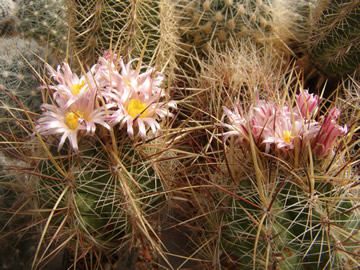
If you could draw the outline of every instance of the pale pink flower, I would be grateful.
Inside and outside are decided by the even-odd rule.
[[[115,87],[109,88],[103,94],[108,102],[114,104],[117,109],[113,114],[111,118],[111,124],[114,125],[120,123],[120,128],[126,124],[129,136],[134,139],[134,127],[138,127],[138,134],[145,142],[146,134],[146,127],[149,126],[154,136],[157,132],[161,132],[161,128],[158,122],[159,117],[164,122],[166,117],[173,117],[173,114],[169,112],[170,107],[176,109],[176,103],[173,101],[166,101],[170,98],[161,87],[164,76],[161,72],[156,72],[152,67],[143,73],[139,73],[144,67],[137,70],[132,69],[131,65],[134,60],[125,65],[121,58],[120,63],[121,73],[114,75]]]
[[[67,106],[68,100],[62,96],[58,96],[56,100],[54,100],[54,104],[43,104],[41,107],[44,112],[38,122],[36,129],[41,135],[45,135],[62,134],[58,147],[58,152],[62,148],[65,141],[68,137],[71,146],[77,153],[78,149],[78,136],[89,135],[94,135],[96,128],[96,124],[99,124],[109,129],[111,128],[106,122],[107,118],[104,107],[95,108],[95,91],[88,91],[80,97],[69,106]]]
[[[275,104],[261,100],[257,98],[255,106],[251,106],[249,113],[249,124],[251,132],[256,142],[260,141],[266,136],[270,136],[265,134],[273,134],[274,122],[278,109]]]
[[[247,120],[244,118],[243,113],[243,109],[242,109],[239,101],[235,101],[234,104],[234,112],[224,106],[223,105],[224,114],[222,118],[227,118],[229,123],[229,124],[224,123],[220,125],[220,126],[228,128],[231,131],[224,132],[223,134],[225,142],[229,137],[235,136],[237,140],[241,143],[242,143],[248,139]]]
[[[336,120],[340,113],[340,112],[337,108],[333,108],[325,118],[321,126],[317,135],[313,141],[313,148],[316,155],[320,157],[324,157],[330,154],[338,137],[347,133],[347,126],[342,127],[336,123]]]
[[[249,132],[257,145],[265,144],[265,151],[269,152],[271,148],[271,145],[275,145],[277,149],[284,149],[289,150],[294,148],[294,142],[295,138],[299,138],[301,140],[308,140],[314,136],[318,130],[316,126],[317,122],[308,120],[304,120],[297,110],[292,110],[287,106],[280,107],[273,103],[261,100],[256,96],[255,105],[250,106],[247,114],[245,116],[240,104],[237,100],[234,105],[234,112],[223,106],[224,112],[224,118],[227,117],[229,124],[221,124],[221,126],[227,127],[230,131],[224,132],[225,139],[227,139],[231,136],[236,136],[238,141],[241,143],[248,141]]]
[[[302,90],[300,94],[297,97],[297,105],[301,116],[305,119],[310,119],[314,111],[318,106],[320,101],[318,96],[313,94],[309,94],[307,90]],[[296,108],[293,109],[296,110]]]
[[[121,83],[121,79],[119,75],[120,65],[119,60],[116,54],[111,54],[111,52],[107,50],[103,56],[99,57],[97,64],[93,66],[94,76],[94,78],[97,83],[98,84],[102,86],[101,89],[106,88],[110,89],[118,87],[116,86]]]
[[[56,72],[50,65],[46,64],[51,77],[59,83],[54,86],[49,85],[48,87],[55,90],[53,97],[54,100],[58,99],[58,98],[67,100],[65,107],[68,107],[84,94],[85,92],[89,91],[94,91],[99,85],[95,82],[93,77],[94,71],[95,66],[88,72],[86,74],[79,77],[76,73],[73,73],[67,63],[63,63],[61,66],[59,65]]]
[[[300,120],[297,115],[291,112],[289,108],[287,106],[277,109],[276,114],[270,118],[270,122],[263,133],[263,139],[264,139],[262,143],[266,145],[266,151],[268,152],[271,144],[275,144],[278,149],[284,148],[286,150],[294,148],[294,139],[301,136],[303,132],[303,124]]]

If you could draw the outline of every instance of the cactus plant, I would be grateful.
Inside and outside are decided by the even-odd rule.
[[[164,206],[164,189],[159,177],[152,167],[151,159],[146,156],[142,156],[138,151],[132,148],[132,144],[125,143],[121,152],[118,157],[122,165],[111,164],[111,159],[100,146],[94,142],[90,144],[81,146],[81,158],[69,158],[66,152],[52,156],[58,164],[64,164],[67,176],[63,176],[50,161],[45,159],[38,165],[36,170],[41,177],[37,179],[33,177],[33,182],[37,185],[35,197],[38,216],[37,219],[47,221],[47,225],[42,234],[63,241],[63,245],[74,248],[81,243],[80,254],[92,253],[97,254],[111,254],[118,250],[126,250],[140,244],[138,241],[143,237],[147,238],[141,230],[150,229],[149,224],[145,227],[140,224],[146,219],[155,218],[155,214],[161,213],[161,210]],[[36,264],[43,264],[43,258],[47,256],[45,252],[36,257]],[[46,243],[39,242],[38,252],[44,249],[39,247]],[[51,245],[51,241],[45,245]],[[98,264],[102,263],[99,258]]]
[[[205,49],[208,42],[214,42],[220,45],[227,43],[231,37],[236,39],[243,38],[251,38],[258,43],[272,46],[283,52],[287,51],[291,41],[296,39],[298,34],[303,30],[300,23],[303,19],[303,10],[307,6],[307,1],[245,1],[233,0],[213,1],[209,0],[197,1],[184,1],[180,0],[178,6],[180,6],[179,13],[182,39],[183,43],[187,45],[189,51],[193,46]]]
[[[337,1],[319,1],[318,5],[314,12],[311,25],[310,32],[307,43],[309,59],[312,64],[319,70],[329,76],[337,77],[354,72],[359,67],[360,61],[360,46],[359,19],[358,14],[360,11],[360,1]]]
[[[286,125],[277,115],[278,124],[265,126],[261,123],[261,114],[267,112],[266,121],[271,122],[269,104],[261,103],[260,107],[254,107],[252,112],[236,106],[234,111],[224,110],[231,124],[222,125],[231,131],[223,132],[225,141],[230,140],[224,147],[224,152],[211,151],[206,159],[212,161],[205,164],[205,172],[212,172],[208,174],[198,172],[196,180],[209,186],[209,190],[202,188],[196,203],[196,208],[200,209],[197,233],[203,241],[198,240],[203,251],[208,256],[204,258],[204,267],[211,269],[219,269],[225,266],[235,269],[356,269],[360,264],[358,258],[359,250],[358,245],[360,234],[359,228],[360,222],[358,198],[359,191],[356,179],[357,171],[356,163],[352,166],[351,161],[359,158],[359,152],[351,150],[359,143],[355,133],[358,127],[354,126],[347,134],[348,138],[342,137],[345,131],[334,122],[336,115],[332,109],[326,117],[322,117],[321,127],[309,144],[304,142],[305,136],[311,136],[312,130],[301,136],[289,137],[286,132],[281,133],[284,141],[273,139],[265,139],[268,127],[275,128],[281,122]],[[294,121],[297,107],[312,118],[318,104],[317,97],[305,94],[298,97],[292,116]],[[347,147],[333,148],[337,136],[348,143]],[[359,122],[359,114],[353,116],[349,125]],[[264,147],[268,142],[278,146],[271,148]],[[236,118],[237,114],[244,115],[242,119]],[[300,153],[298,161],[296,158],[296,152]],[[326,152],[324,148],[333,149]],[[294,148],[289,147],[292,142]],[[325,143],[322,148],[318,146]],[[315,128],[313,124],[307,123]]]
[[[206,137],[204,145],[196,138],[197,153],[201,153],[194,162],[196,166],[192,182],[195,195],[186,197],[199,212],[189,218],[190,226],[194,228],[194,242],[199,244],[196,250],[197,259],[202,261],[202,267],[208,269],[352,269],[359,267],[358,253],[359,227],[360,220],[358,206],[359,189],[356,180],[358,173],[357,162],[352,162],[359,158],[359,153],[356,149],[359,115],[359,109],[351,104],[357,103],[356,82],[352,86],[351,94],[353,98],[336,99],[337,104],[325,105],[325,100],[302,89],[301,79],[294,69],[274,64],[273,55],[266,54],[266,47],[262,52],[244,41],[233,44],[233,48],[220,53],[210,47],[209,58],[203,61],[196,83],[199,88],[200,120],[193,122],[198,125],[192,135],[201,138]],[[339,95],[347,88],[345,83],[339,88]],[[342,119],[349,125],[338,124]]]
[[[0,30],[1,28],[0,34],[2,35],[6,33],[9,27],[9,25],[10,21],[14,20],[18,8],[17,3],[11,0],[4,0],[0,1]]]
[[[10,127],[12,133],[20,129],[14,128],[27,117],[23,113],[26,109],[34,112],[39,112],[39,107],[41,103],[41,91],[37,89],[40,85],[38,77],[42,65],[41,58],[44,57],[46,49],[40,45],[33,39],[28,40],[16,37],[10,38],[1,38],[0,67],[0,83],[1,117],[2,126]]]
[[[34,253],[32,267],[37,268],[49,262],[52,257],[66,247],[71,248],[77,254],[71,264],[73,268],[81,261],[86,262],[88,256],[96,256],[94,266],[103,264],[102,254],[110,258],[115,251],[148,245],[160,255],[164,256],[156,232],[155,221],[166,205],[166,192],[156,161],[161,156],[165,141],[159,138],[162,146],[146,144],[148,137],[146,128],[150,128],[153,134],[159,136],[162,129],[159,123],[174,115],[169,110],[176,107],[175,101],[168,100],[168,95],[162,87],[163,74],[141,65],[136,71],[131,68],[132,61],[125,65],[122,59],[108,51],[88,72],[81,76],[74,73],[66,62],[56,70],[47,65],[50,75],[57,83],[46,80],[44,102],[51,96],[50,103],[44,103],[41,107],[43,112],[36,125],[30,114],[28,120],[33,132],[33,138],[23,147],[18,146],[16,151],[26,163],[26,172],[14,180],[23,187],[31,182],[29,189],[32,195],[27,207],[34,214],[33,218],[43,225],[37,248]],[[10,147],[25,139],[7,133],[4,143]],[[20,166],[9,166],[16,171],[24,171]],[[53,248],[56,240],[62,243]],[[10,156],[15,153],[8,151]],[[124,123],[128,129],[123,129]],[[144,67],[149,70],[143,72]]]
[[[59,0],[40,0],[33,1],[21,0],[18,4],[16,31],[26,36],[34,39],[42,45],[46,45],[49,49],[48,53],[60,53],[61,58],[65,56],[68,34],[69,30],[66,16],[66,5],[65,1]]]
[[[14,97],[21,100],[25,107],[32,110],[36,110],[42,102],[39,99],[41,92],[37,90],[40,85],[35,73],[40,71],[41,61],[41,57],[43,57],[45,52],[45,48],[38,45],[38,44],[34,39],[29,40],[13,37],[15,38],[1,38],[1,43],[0,66],[1,70],[0,85],[2,90]],[[1,95],[1,101],[10,100],[3,91]]]
[[[97,56],[109,48],[111,48],[116,51],[120,50],[121,54],[129,59],[139,56],[146,44],[142,61],[147,64],[156,65],[160,64],[164,65],[170,62],[170,66],[174,67],[177,48],[176,34],[177,30],[176,22],[173,16],[174,11],[172,2],[159,0],[154,1],[144,0],[139,1],[74,1],[69,12],[70,16],[70,22],[74,30],[72,34],[71,46],[82,62],[89,66],[95,63]]]

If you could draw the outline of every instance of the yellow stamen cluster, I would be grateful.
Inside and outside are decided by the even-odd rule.
[[[81,117],[83,117],[83,114],[81,112],[77,111],[78,112],[70,112],[66,113],[65,117],[66,119],[66,123],[69,128],[73,130],[74,130],[78,127],[79,123],[78,119]]]
[[[290,130],[286,130],[284,131],[283,132],[283,140],[288,143],[290,143],[291,139],[295,137],[291,136],[291,132]]]
[[[145,109],[146,111],[147,104],[143,102],[142,103],[140,99],[131,99],[129,103],[127,109],[128,114],[132,117],[134,118],[139,115],[139,118],[142,118],[146,116],[145,113]]]
[[[71,87],[71,91],[76,95],[78,95],[80,91],[85,84],[85,81],[81,81],[80,84],[76,84]]]

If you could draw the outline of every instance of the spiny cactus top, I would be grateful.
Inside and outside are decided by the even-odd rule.
[[[233,112],[224,106],[224,117],[229,118],[230,124],[223,124],[221,125],[232,130],[224,133],[225,138],[232,136],[236,137],[240,143],[244,143],[249,140],[249,136],[253,137],[254,141],[260,145],[265,145],[265,151],[269,152],[272,145],[276,145],[277,149],[289,150],[295,148],[295,138],[299,138],[303,142],[310,141],[313,150],[317,156],[324,157],[330,154],[333,148],[335,141],[338,136],[343,135],[347,132],[347,126],[342,127],[337,124],[336,120],[340,113],[338,109],[334,108],[329,112],[327,116],[321,116],[321,122],[315,120],[311,117],[319,103],[319,98],[305,90],[298,95],[296,106],[292,108],[288,106],[280,106],[257,98],[255,106],[251,106],[246,114],[243,110],[242,106],[237,100],[235,103],[235,109]]]
[[[52,104],[45,104],[41,106],[44,111],[42,116],[38,121],[37,130],[41,135],[62,134],[58,147],[59,151],[68,137],[73,150],[78,151],[78,138],[84,135],[94,135],[98,124],[108,129],[120,123],[121,128],[126,122],[128,135],[134,140],[134,128],[138,128],[138,132],[144,143],[146,136],[146,126],[150,127],[154,135],[162,130],[157,120],[159,116],[164,121],[166,116],[170,117],[174,116],[169,111],[170,107],[176,108],[176,103],[168,100],[168,96],[160,86],[165,75],[151,68],[140,74],[140,70],[147,67],[138,65],[136,71],[131,68],[132,61],[125,65],[122,59],[107,52],[88,72],[80,77],[72,72],[69,66],[66,62],[56,71],[48,65],[48,69],[51,75],[59,84],[52,86],[45,86],[55,91],[52,96],[53,100]],[[164,99],[168,101],[160,101]]]
[[[15,1],[9,0],[1,0],[0,3],[0,24],[9,20],[13,18],[15,15],[17,11],[18,7]]]

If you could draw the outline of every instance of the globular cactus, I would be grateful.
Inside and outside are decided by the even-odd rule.
[[[26,145],[16,146],[18,142],[26,139],[6,134],[4,142],[9,148],[13,145],[16,151],[8,151],[10,156],[19,154],[26,163],[26,170],[19,164],[8,169],[20,172],[20,176],[13,180],[21,186],[28,186],[27,194],[31,193],[26,209],[31,209],[34,219],[43,225],[40,229],[40,239],[34,252],[32,267],[35,269],[48,263],[53,255],[66,248],[74,251],[74,259],[70,261],[68,267],[75,267],[80,261],[86,262],[87,258],[95,258],[91,265],[95,267],[111,260],[112,255],[118,251],[122,252],[121,256],[129,255],[134,249],[148,246],[166,261],[157,232],[157,221],[163,210],[167,205],[167,193],[157,161],[164,154],[167,143],[165,137],[161,137],[161,131],[166,129],[166,120],[174,115],[169,111],[176,108],[176,103],[170,100],[162,84],[165,76],[153,68],[139,65],[137,70],[131,68],[132,61],[124,65],[123,59],[107,51],[89,71],[79,77],[66,62],[56,70],[47,65],[51,78],[44,78],[42,114],[36,121],[34,115],[28,113],[28,121],[33,135]],[[159,143],[151,143],[147,129],[151,130]]]
[[[222,46],[228,42],[231,38],[239,39],[243,38],[247,39],[250,38],[261,44],[266,44],[279,50],[284,53],[292,41],[297,39],[296,35],[303,31],[301,23],[304,19],[302,13],[308,3],[305,1],[284,1],[280,0],[268,1],[256,0],[258,1],[230,0],[213,1],[211,0],[193,1],[179,0],[178,7],[182,41],[185,45],[185,49],[189,50],[194,46],[202,49],[206,51],[206,46],[209,42]]]
[[[42,45],[47,46],[49,50],[48,53],[56,53],[63,58],[66,52],[67,40],[69,33],[69,31],[66,14],[66,2],[61,0],[40,0],[33,1],[21,0],[18,4],[19,8],[16,15],[17,15],[16,31],[21,34],[36,40]]]
[[[27,117],[19,111],[30,110],[37,113],[41,104],[41,91],[37,89],[40,85],[38,77],[40,71],[41,73],[42,62],[41,58],[45,55],[46,48],[39,46],[35,40],[31,39],[27,40],[22,38],[15,37],[11,38],[1,38],[0,47],[1,47],[0,58],[0,86],[1,114],[0,118],[2,123],[13,127],[19,123],[16,119],[24,119]]]
[[[360,1],[344,0],[337,1],[337,0],[330,1],[326,0],[320,0],[314,12],[307,42],[308,57],[311,63],[319,70],[328,76],[337,77],[354,72],[360,66],[360,36],[359,23]]]
[[[124,257],[133,247],[140,247],[146,239],[145,230],[150,230],[153,225],[146,224],[147,220],[156,219],[166,205],[164,188],[159,176],[153,168],[152,159],[147,156],[143,156],[141,150],[134,149],[129,138],[124,138],[122,149],[116,161],[95,141],[80,145],[81,157],[70,157],[66,150],[56,154],[56,147],[53,148],[54,152],[53,158],[63,171],[59,171],[49,157],[42,157],[43,161],[36,165],[35,173],[42,177],[32,177],[32,182],[36,185],[33,204],[35,213],[34,218],[47,221],[46,229],[42,231],[42,235],[50,239],[58,239],[64,246],[73,250],[78,246],[79,255],[75,257],[74,266],[82,260],[79,254],[88,254],[99,256],[94,265],[104,265],[105,261],[100,259],[102,254],[108,254],[109,259],[116,251],[122,251]],[[55,251],[46,251],[35,258],[34,265],[41,265],[48,262],[42,258]],[[39,243],[38,252],[42,252],[44,246],[53,244],[53,240]]]
[[[15,20],[16,13],[18,8],[18,6],[16,2],[11,0],[4,0],[0,1],[0,34],[2,35],[6,33],[9,27],[11,28],[9,25],[10,22],[14,20]]]
[[[293,68],[288,70],[279,64],[276,69],[272,56],[248,43],[243,43],[218,54],[210,47],[209,59],[203,62],[197,81],[205,94],[198,94],[201,113],[206,116],[196,122],[200,135],[194,131],[195,136],[208,138],[203,145],[197,138],[199,156],[192,182],[196,195],[188,199],[195,209],[200,209],[196,216],[188,219],[194,229],[194,242],[198,244],[196,258],[203,261],[203,269],[354,269],[359,268],[358,249],[360,217],[358,200],[359,190],[357,181],[359,152],[357,151],[359,110],[353,103],[357,103],[356,82],[351,90],[352,98],[339,99],[327,109],[320,97],[303,90],[301,81]],[[345,84],[337,90],[344,92]]]
[[[355,132],[356,126],[346,136],[355,136],[344,138],[344,131],[336,133],[342,129],[335,123],[331,110],[323,120],[321,128],[310,144],[303,143],[304,136],[299,137],[297,142],[285,132],[281,133],[285,144],[277,140],[261,140],[256,134],[256,127],[259,114],[255,120],[253,114],[237,107],[234,112],[226,111],[233,124],[223,126],[229,128],[233,125],[233,130],[220,134],[229,140],[224,149],[224,156],[211,152],[207,160],[214,160],[205,165],[205,171],[212,171],[208,177],[199,172],[196,181],[210,186],[208,191],[203,187],[195,205],[200,211],[198,224],[200,239],[200,245],[204,250],[206,267],[210,269],[220,269],[225,266],[234,269],[357,269],[360,265],[359,258],[360,216],[358,199],[359,193],[356,164],[352,165],[351,160],[358,159],[360,153],[352,150],[358,142]],[[325,133],[328,141],[333,140],[332,151],[319,151],[318,144]],[[319,102],[314,96],[309,96],[305,99],[309,109]],[[338,144],[334,149],[335,137],[345,141],[351,141],[345,148]],[[279,146],[265,150],[264,144],[271,141]],[[260,108],[265,112],[268,104],[262,105],[253,111],[261,114]],[[288,148],[284,145],[293,140],[295,148]],[[234,117],[239,113],[251,117],[241,119]],[[351,119],[350,124],[358,123],[359,115]],[[260,124],[263,134],[267,133],[267,127]],[[300,160],[296,163],[296,151],[300,152]],[[297,107],[304,108],[299,98]],[[330,117],[332,128],[328,127]],[[269,114],[267,120],[272,121]]]

